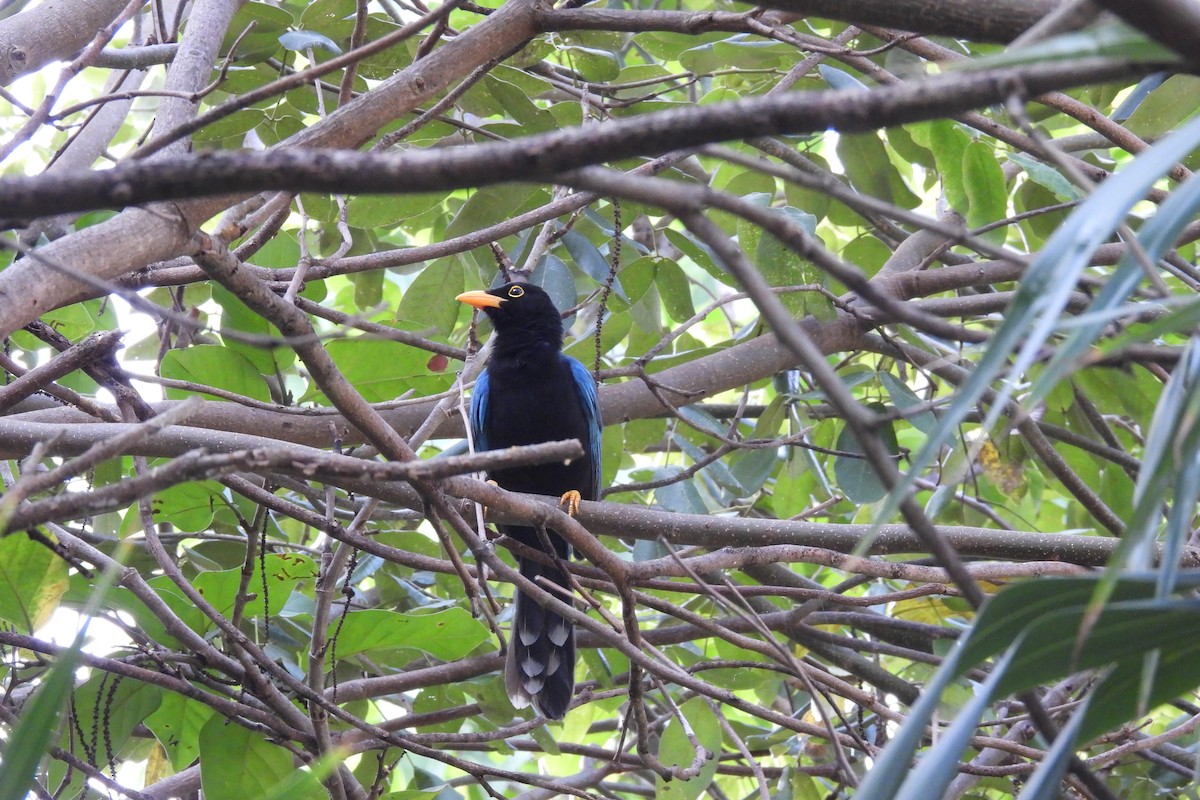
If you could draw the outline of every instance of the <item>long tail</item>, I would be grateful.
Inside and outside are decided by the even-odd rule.
[[[572,699],[574,691],[575,637],[573,624],[556,613],[542,607],[531,597],[523,593],[517,593],[514,620],[505,668],[505,685],[510,699],[517,708],[527,707],[532,703],[542,715],[549,719],[562,719]],[[525,559],[518,559],[521,575],[534,582],[541,575],[561,586],[568,586],[566,577],[556,567]]]

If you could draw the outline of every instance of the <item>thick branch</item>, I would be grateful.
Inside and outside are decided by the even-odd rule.
[[[128,0],[48,0],[19,14],[0,21],[0,85],[7,85],[23,75],[33,72],[55,61],[67,61],[94,39],[97,31],[112,22],[127,4]]]
[[[767,0],[759,5],[803,16],[816,16],[857,24],[869,24],[934,35],[945,35],[982,41],[1007,42],[1014,39],[1056,7],[1056,0],[998,0],[982,3],[964,0]]]
[[[71,275],[71,271],[106,280],[140,269],[148,264],[173,258],[188,250],[190,238],[200,224],[241,199],[225,195],[156,206],[148,210],[131,209],[107,221],[83,229],[37,250],[43,261],[23,260],[0,273],[0,319],[5,319],[4,332],[10,333],[50,310],[93,295],[95,290]],[[358,146],[369,140],[383,125],[408,113],[481,65],[515,51],[537,33],[533,12],[538,0],[510,0],[485,19],[373,89],[287,140],[279,147],[333,148]],[[67,264],[69,271],[55,268]]]
[[[1096,0],[1096,2],[1154,39],[1167,45],[1189,60],[1194,61],[1200,51],[1200,7],[1190,0]]]
[[[750,136],[813,133],[832,128],[844,132],[858,132],[950,115],[1004,101],[1018,85],[1033,95],[1077,85],[1134,78],[1151,70],[1150,66],[1095,60],[1067,65],[1053,64],[971,73],[953,73],[916,82],[890,85],[866,92],[856,89],[791,94],[659,112],[600,126],[586,126],[507,142],[390,155],[339,151],[275,150],[261,153],[217,151],[151,163],[133,162],[100,172],[8,178],[0,182],[7,213],[27,217],[180,198],[266,190],[367,193],[436,191],[514,181],[551,180],[565,171],[634,155],[657,155],[674,150]],[[0,334],[11,332],[7,318]]]

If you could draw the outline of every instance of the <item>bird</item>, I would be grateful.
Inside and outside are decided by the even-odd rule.
[[[579,500],[597,500],[600,495],[601,467],[601,421],[595,381],[583,363],[561,352],[564,335],[561,315],[547,293],[532,283],[511,282],[494,288],[460,293],[455,299],[484,312],[493,325],[493,345],[489,363],[474,386],[468,418],[477,451],[576,438],[584,448],[584,456],[565,464],[561,462],[492,470],[487,477],[505,490],[561,497],[570,514],[578,511]],[[574,624],[524,592],[518,591],[505,667],[505,687],[511,702],[518,708],[533,707],[548,720],[562,720],[574,696],[575,641]],[[569,545],[558,533],[548,529],[545,535],[554,551],[551,564],[518,556],[519,572],[532,582],[542,577],[570,592],[567,575],[556,565],[570,558]],[[501,532],[528,547],[547,552],[542,539],[533,526],[498,525]]]

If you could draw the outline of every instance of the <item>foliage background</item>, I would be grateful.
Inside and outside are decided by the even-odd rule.
[[[170,798],[739,797],[1147,797],[1194,792],[1197,724],[1193,525],[1197,480],[1195,190],[1197,82],[1180,58],[1200,45],[1200,11],[1173,1],[777,0],[759,8],[728,3],[455,3],[431,9],[416,0],[46,2],[0,9],[0,212],[5,218],[0,324],[2,331],[0,609],[3,664],[1,796]],[[572,521],[534,498],[509,495],[472,477],[492,456],[464,455],[460,408],[486,356],[486,333],[453,296],[503,279],[502,269],[528,276],[570,313],[567,350],[599,371],[607,494]],[[509,706],[498,674],[514,575],[504,543],[489,542],[475,500],[494,518],[551,521],[579,548],[580,696],[564,723],[554,726]],[[500,458],[563,459],[570,444]]]

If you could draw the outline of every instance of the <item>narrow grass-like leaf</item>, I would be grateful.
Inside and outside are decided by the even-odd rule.
[[[949,784],[958,774],[961,757],[996,692],[998,686],[1008,672],[1015,648],[998,663],[985,683],[977,689],[973,698],[956,715],[949,729],[939,737],[936,745],[924,755],[903,783],[894,800],[926,800],[933,797],[941,797]]]
[[[1186,419],[1187,433],[1176,452],[1185,462],[1176,466],[1176,479],[1172,494],[1172,501],[1165,532],[1162,538],[1157,596],[1163,598],[1171,593],[1180,568],[1180,555],[1192,532],[1191,522],[1197,499],[1200,494],[1200,448],[1200,430],[1197,426],[1197,412],[1200,401],[1193,386],[1189,402],[1189,413]],[[1150,540],[1143,545],[1148,549],[1153,549],[1154,541]]]
[[[929,466],[1005,369],[1012,377],[999,385],[983,426],[986,431],[994,425],[1015,389],[1016,381],[1034,361],[1054,329],[1083,269],[1088,266],[1093,250],[1109,238],[1133,205],[1142,199],[1156,181],[1200,144],[1200,117],[1139,155],[1102,185],[1076,209],[1030,264],[996,334],[942,416],[942,424],[912,460],[911,467],[884,502],[877,520],[889,520],[924,469]]]
[[[1065,378],[1068,371],[1077,367],[1083,354],[1098,338],[1110,320],[1109,312],[1122,306],[1140,283],[1144,273],[1134,254],[1126,252],[1114,272],[1089,307],[1090,319],[1073,328],[1070,334],[1058,349],[1054,357],[1034,383],[1031,392],[1033,398],[1042,399],[1056,383]],[[1138,233],[1138,243],[1151,263],[1160,259],[1173,244],[1182,229],[1193,219],[1200,207],[1200,178],[1193,177],[1175,190]]]
[[[960,663],[960,675],[1010,646],[1028,626],[1045,616],[1064,609],[1085,607],[1094,594],[1098,583],[1098,577],[1077,577],[1051,578],[1019,583],[1005,589],[990,599],[979,612],[966,642]],[[1154,582],[1152,578],[1121,580],[1117,585],[1112,597],[1119,601],[1148,599],[1154,596]]]
[[[33,782],[37,766],[46,754],[52,737],[57,730],[59,716],[68,699],[73,686],[74,674],[80,660],[83,637],[81,632],[51,669],[29,703],[25,706],[13,731],[0,766],[0,798],[25,798]]]
[[[1092,701],[1079,735],[1086,742],[1137,717],[1194,689],[1200,681],[1200,642],[1191,637],[1182,636],[1161,649],[1155,661],[1153,675],[1146,676],[1142,659],[1131,659],[1116,666],[1092,692]],[[1141,686],[1148,683],[1149,690],[1143,694]]]
[[[937,710],[943,692],[954,680],[967,637],[962,637],[945,659],[942,666],[927,684],[899,730],[879,756],[854,796],[856,800],[892,800],[911,767],[913,757],[925,738],[926,728]]]
[[[1133,515],[1126,531],[1110,559],[1092,602],[1093,615],[1106,600],[1126,566],[1141,569],[1149,569],[1158,555],[1155,536],[1161,516],[1161,510],[1172,482],[1176,482],[1175,505],[1180,513],[1172,512],[1167,540],[1162,552],[1157,597],[1166,597],[1177,578],[1178,570],[1174,564],[1186,538],[1182,531],[1190,532],[1190,512],[1200,487],[1200,425],[1200,345],[1194,340],[1188,344],[1157,405],[1143,451],[1143,459],[1135,487]]]
[[[1055,800],[1062,795],[1060,783],[1074,752],[1074,746],[1079,737],[1080,730],[1093,695],[1085,697],[1066,726],[1061,729],[1053,744],[1046,753],[1040,764],[1023,788],[1017,800]]]
[[[1111,115],[1111,119],[1117,122],[1122,122],[1130,116],[1154,89],[1158,88],[1166,79],[1169,73],[1161,72],[1148,76],[1142,80]]]
[[[1172,63],[1179,60],[1177,53],[1124,23],[1114,23],[1089,28],[1083,31],[1068,33],[1046,39],[1024,47],[1005,50],[995,54],[974,59],[970,63],[970,69],[974,70],[1097,57],[1110,57],[1136,62],[1153,62]]]
[[[84,621],[69,647],[58,659],[23,710],[4,750],[4,756],[0,764],[0,798],[25,798],[32,785],[37,767],[48,751],[50,740],[56,732],[58,719],[74,686],[75,671],[81,657],[81,649],[86,638],[87,620],[97,613],[122,569],[120,565],[131,548],[127,543],[121,543],[116,552],[116,563],[102,573],[81,615]]]
[[[1181,631],[1193,630],[1200,621],[1200,602],[1193,600],[1142,600],[1108,603],[1091,623],[1090,607],[1075,607],[1044,615],[1027,628],[1015,655],[1011,671],[999,685],[999,691],[1005,693],[1022,691],[1085,669],[1095,668],[1115,663],[1141,665],[1145,653],[1157,648],[1169,648],[1179,640]],[[1085,638],[1081,643],[1076,634],[1086,622],[1090,624]],[[1200,676],[1193,676],[1194,683],[1200,683]],[[1135,685],[1133,695],[1138,696]]]

